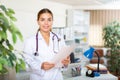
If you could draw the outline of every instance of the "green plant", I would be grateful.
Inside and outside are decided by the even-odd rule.
[[[22,58],[19,58],[15,55],[14,50],[13,44],[11,44],[9,38],[8,40],[8,36],[11,36],[12,38],[12,40],[14,44],[16,43],[18,38],[21,40],[23,39],[22,35],[16,26],[14,22],[17,20],[13,15],[15,14],[14,10],[10,8],[6,8],[5,6],[0,4],[0,74],[6,73],[7,72],[7,68],[5,67],[10,67],[14,68],[14,66],[17,72],[22,69],[25,69],[25,64]]]
[[[120,67],[119,69],[120,65],[120,23],[116,21],[115,21],[111,23],[110,23],[104,27],[103,32],[104,46],[110,48],[109,52],[110,50],[110,55],[107,57],[109,58],[108,69],[112,72],[116,74],[114,75],[120,75]]]

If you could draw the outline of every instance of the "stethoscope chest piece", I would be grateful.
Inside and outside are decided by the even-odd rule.
[[[39,56],[38,52],[35,52],[34,54],[35,56]]]

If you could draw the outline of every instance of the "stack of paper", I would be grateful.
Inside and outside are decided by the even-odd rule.
[[[75,47],[74,45],[72,46],[63,46],[59,51],[52,59],[53,60],[49,61],[56,64],[56,67],[61,67],[62,66],[61,61],[66,58],[67,58],[67,55],[68,57],[71,53],[71,51],[72,53]]]

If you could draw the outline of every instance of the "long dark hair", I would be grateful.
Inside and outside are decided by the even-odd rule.
[[[44,8],[40,10],[37,15],[37,20],[39,20],[39,17],[42,15],[40,14],[47,13],[51,14],[51,15],[53,19],[53,14],[48,8]]]

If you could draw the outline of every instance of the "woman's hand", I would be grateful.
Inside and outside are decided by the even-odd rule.
[[[65,67],[66,65],[67,67],[70,62],[70,56],[68,56],[68,57],[63,60],[62,59],[62,63]]]
[[[41,68],[45,70],[48,70],[54,67],[55,65],[55,64],[47,62],[43,62]]]

